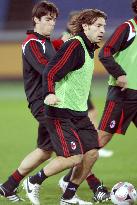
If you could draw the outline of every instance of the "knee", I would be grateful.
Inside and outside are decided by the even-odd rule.
[[[78,165],[82,162],[83,158],[83,155],[81,154],[77,155],[71,157],[72,161],[73,167]]]
[[[98,160],[99,154],[97,149],[94,149],[89,151],[85,154],[87,158],[94,159],[96,162],[97,158]]]
[[[43,162],[51,158],[52,154],[52,151],[48,151],[40,149],[38,150],[41,157],[40,158],[41,162]]]
[[[113,135],[113,134],[103,131],[100,130],[98,134],[99,138],[98,136],[99,145],[101,148],[105,146],[111,139]]]

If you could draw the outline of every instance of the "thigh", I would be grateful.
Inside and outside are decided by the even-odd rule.
[[[83,148],[75,126],[69,119],[63,119],[53,118],[47,117],[46,120],[47,129],[48,129],[54,150],[58,156],[62,156],[67,157],[74,155],[82,154],[83,152]]]
[[[80,137],[81,142],[83,147],[84,153],[85,153],[90,150],[95,149],[99,149],[98,136],[98,135],[97,131],[92,123],[89,118],[90,117],[83,117],[78,121],[77,121],[75,125],[76,125],[78,134]]]
[[[39,148],[43,150],[49,151],[53,151],[53,148],[49,133],[46,127],[46,124],[42,123],[39,123],[38,131],[37,146]]]
[[[49,151],[53,151],[53,147],[51,141],[49,133],[46,127],[46,123],[45,122],[46,120],[44,112],[44,107],[42,106],[40,106],[36,115],[35,116],[32,110],[32,113],[33,115],[38,122],[39,123],[38,132],[37,143],[37,147],[43,150]]]

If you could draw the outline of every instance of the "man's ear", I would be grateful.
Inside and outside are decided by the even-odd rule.
[[[37,25],[39,23],[39,19],[36,17],[34,17],[34,21]]]
[[[87,31],[88,27],[88,25],[86,24],[82,24],[82,27],[84,31]]]

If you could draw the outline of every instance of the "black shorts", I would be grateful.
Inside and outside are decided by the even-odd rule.
[[[50,134],[51,139],[54,150],[58,156],[62,156],[67,157],[74,155],[85,153],[90,150],[95,148],[97,149],[99,148],[97,131],[95,130],[94,126],[90,121],[88,117],[75,117],[72,119],[56,118],[48,117],[47,116],[46,121],[47,128]]]
[[[116,133],[121,134],[125,134],[127,129],[132,121],[135,125],[137,128],[137,100],[135,99],[135,95],[131,96],[135,92],[133,91],[128,89],[128,90],[122,92],[120,88],[116,87],[109,87],[108,94],[104,110],[99,126],[99,130],[105,131],[112,134]]]
[[[53,147],[51,142],[49,133],[46,127],[46,122],[45,124],[46,119],[45,116],[45,112],[44,112],[45,110],[44,105],[38,106],[37,111],[36,113],[35,111],[35,115],[33,111],[33,106],[36,107],[36,104],[32,104],[34,105],[30,106],[31,111],[33,115],[38,122],[39,123],[38,130],[37,145],[37,147],[43,150],[49,151],[53,151]]]

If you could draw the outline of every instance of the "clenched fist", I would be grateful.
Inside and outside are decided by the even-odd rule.
[[[124,91],[127,87],[127,80],[126,75],[123,75],[118,77],[116,82],[117,86],[121,87],[122,88],[121,91]]]

